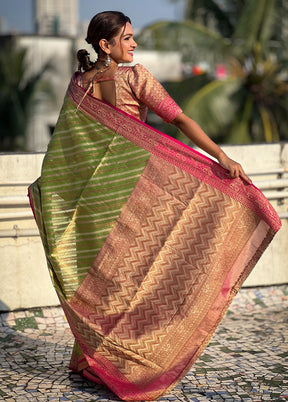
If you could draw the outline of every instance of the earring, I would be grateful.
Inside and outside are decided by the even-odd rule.
[[[107,54],[107,57],[105,61],[105,66],[108,67],[111,65],[111,60],[109,54]]]

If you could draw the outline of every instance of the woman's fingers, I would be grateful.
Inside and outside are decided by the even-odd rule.
[[[250,178],[246,175],[241,165],[237,164],[238,166],[232,168],[232,170],[230,170],[230,177],[233,178],[238,178],[239,176],[245,181],[249,184],[252,184],[252,182]]]
[[[247,176],[243,170],[244,169],[242,169],[241,168],[240,175],[248,184],[252,184],[252,180]]]
[[[240,176],[243,180],[249,184],[252,184],[252,182],[250,178],[246,175],[241,165],[233,160],[227,157],[227,159],[225,160],[221,160],[220,164],[226,169],[229,171],[229,177],[233,178],[237,178]]]

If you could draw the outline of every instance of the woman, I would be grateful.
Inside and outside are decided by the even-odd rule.
[[[176,384],[186,373],[208,343],[232,299],[280,226],[279,218],[264,196],[253,186],[240,165],[229,158],[200,128],[196,123],[186,116],[158,82],[143,66],[119,67],[119,63],[131,63],[136,46],[130,19],[118,11],[97,14],[90,22],[87,38],[98,54],[97,62],[91,63],[85,50],[78,52],[79,70],[71,80],[59,119],[44,159],[41,177],[29,187],[29,195],[42,238],[53,282],[76,340],[69,368],[96,382],[105,384],[123,400],[155,400]],[[176,125],[197,145],[219,160],[218,164],[145,124],[147,106],[168,122]]]
[[[113,18],[117,18],[117,14],[104,12],[97,15],[93,18],[88,29],[87,43],[91,43],[99,57],[95,65],[90,62],[87,51],[83,50],[78,53],[80,70],[89,70],[78,77],[78,83],[84,87],[89,87],[90,92],[98,99],[102,99],[115,106],[117,101],[117,107],[144,121],[147,114],[142,110],[146,110],[145,103],[165,120],[175,125],[195,144],[217,159],[221,165],[227,169],[233,178],[240,176],[250,183],[241,166],[227,157],[223,151],[208,137],[193,120],[183,114],[178,106],[167,95],[158,82],[140,64],[132,68],[119,68],[118,63],[133,63],[133,53],[137,46],[133,38],[134,33],[129,18],[125,16],[114,24],[110,24]],[[131,102],[126,102],[125,96],[120,80],[126,80],[126,86],[131,84],[133,93],[129,94],[131,99],[136,93],[135,105],[131,106]],[[103,38],[103,25],[105,30],[105,24],[109,27],[105,38]],[[114,86],[115,81],[119,95],[116,100],[116,90]],[[165,106],[169,108],[167,112]]]

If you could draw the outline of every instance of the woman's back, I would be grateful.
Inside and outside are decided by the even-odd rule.
[[[96,98],[103,100],[134,117],[142,121],[146,120],[148,108],[155,112],[165,121],[169,123],[182,111],[179,107],[168,94],[162,86],[148,70],[139,63],[134,66],[126,66],[118,67],[111,75],[111,70],[98,74],[94,70],[83,73],[77,73],[76,78],[77,84],[87,91],[91,95]]]
[[[98,99],[102,100],[116,107],[116,99],[115,80],[114,75],[110,71],[104,72],[98,71],[96,72],[96,74],[94,70],[81,73],[77,76],[77,83],[81,86],[86,90],[88,89],[89,93],[94,97]]]

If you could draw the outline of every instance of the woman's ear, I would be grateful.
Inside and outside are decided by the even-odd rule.
[[[105,39],[101,39],[99,42],[99,46],[101,50],[107,54],[110,54],[109,43],[110,42]]]

